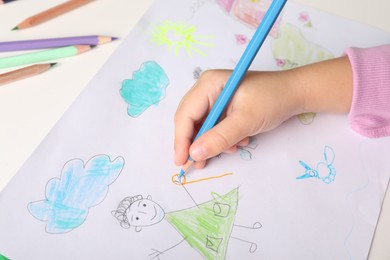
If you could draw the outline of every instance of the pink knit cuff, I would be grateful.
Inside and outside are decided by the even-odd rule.
[[[351,108],[349,114],[349,120],[351,128],[363,135],[369,137],[381,137],[390,135],[390,44],[376,47],[363,49],[361,48],[348,48],[346,51],[352,66],[353,74],[353,95]]]

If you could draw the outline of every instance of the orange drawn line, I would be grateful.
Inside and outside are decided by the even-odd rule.
[[[208,177],[196,180],[190,181],[187,182],[186,177],[187,176],[183,176],[183,182],[180,183],[180,182],[175,181],[175,177],[177,177],[180,175],[178,174],[174,174],[172,177],[172,182],[177,185],[184,185],[196,183],[207,180],[215,179],[224,177],[234,174],[232,173],[227,173],[220,175],[216,176]]]

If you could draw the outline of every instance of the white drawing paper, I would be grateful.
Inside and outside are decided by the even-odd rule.
[[[182,186],[175,181],[180,168],[173,164],[173,116],[179,101],[204,70],[216,68],[233,69],[271,1],[217,0],[171,0],[156,2],[85,89],[0,195],[0,253],[12,259],[289,259],[367,259],[390,174],[390,138],[368,139],[352,132],[346,115],[317,114],[311,113],[292,118],[276,130],[253,137],[250,144],[233,154],[223,154],[211,160],[205,169],[189,172]],[[342,55],[348,46],[367,47],[389,42],[390,36],[378,30],[306,7],[288,2],[251,67],[255,70],[282,70]]]

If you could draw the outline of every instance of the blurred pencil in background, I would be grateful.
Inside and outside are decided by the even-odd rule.
[[[9,3],[17,0],[0,0],[0,5]]]
[[[99,45],[113,41],[117,39],[116,37],[102,36],[97,36],[94,35],[90,36],[83,36],[69,37],[57,38],[39,39],[18,41],[0,42],[0,52],[28,50],[53,48],[69,46],[74,45]]]
[[[78,55],[87,51],[91,49],[96,46],[86,45],[76,45],[74,46],[70,46],[52,49],[36,52],[29,53],[1,58],[0,59],[0,69],[4,68],[8,68],[12,67],[19,66],[52,60],[69,57]]]
[[[48,70],[53,67],[56,63],[47,63],[45,64],[38,64],[32,65],[27,67],[12,71],[2,74],[0,74],[0,86],[3,85],[16,81],[20,80],[40,74]]]
[[[94,1],[95,0],[71,0],[64,3],[51,8],[37,14],[26,19],[13,28],[12,30],[17,30],[24,29],[40,24],[44,22],[52,19],[77,8]]]

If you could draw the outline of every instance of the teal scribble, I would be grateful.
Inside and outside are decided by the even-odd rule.
[[[165,91],[169,83],[169,79],[164,71],[156,62],[152,61],[148,61],[143,63],[138,71],[134,71],[132,79],[127,79],[123,81],[120,93],[122,97],[128,105],[127,112],[129,116],[133,117],[137,117],[140,115],[148,108],[152,105],[157,105],[165,96]]]
[[[335,154],[333,149],[329,146],[325,146],[324,151],[324,161],[317,163],[316,169],[314,169],[309,166],[304,162],[300,160],[299,162],[305,169],[305,173],[302,175],[295,178],[297,179],[316,178],[322,180],[324,183],[329,184],[335,180],[336,172],[336,170],[333,164],[335,158]]]
[[[250,139],[249,144],[245,146],[239,146],[238,148],[240,155],[240,156],[243,160],[247,160],[248,161],[252,160],[252,151],[254,151],[257,147],[258,145],[255,139],[251,138]]]
[[[106,155],[97,155],[88,161],[85,165],[81,159],[74,159],[67,162],[64,166],[60,178],[53,178],[49,180],[46,186],[46,199],[28,203],[28,211],[38,220],[47,222],[46,227],[46,232],[51,233],[66,233],[80,226],[85,220],[88,214],[89,208],[95,206],[103,201],[107,194],[109,187],[118,177],[124,166],[124,158],[118,157],[113,161]]]

